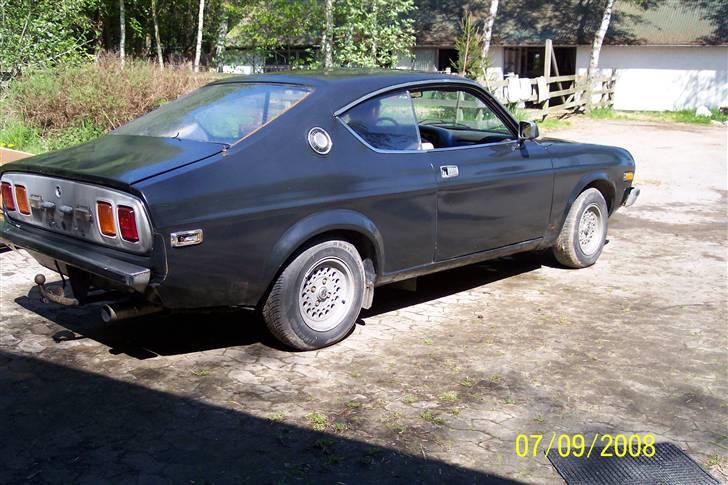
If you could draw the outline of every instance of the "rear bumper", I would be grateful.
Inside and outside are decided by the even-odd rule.
[[[26,229],[4,220],[0,224],[0,240],[9,246],[22,248],[39,253],[47,257],[82,270],[117,284],[134,290],[143,294],[149,283],[151,276],[151,269],[114,258],[95,249],[94,245],[74,240],[45,231],[40,232],[36,229]]]
[[[629,187],[625,192],[624,198],[622,204],[623,206],[628,207],[633,205],[636,201],[640,194],[640,189],[635,187]]]

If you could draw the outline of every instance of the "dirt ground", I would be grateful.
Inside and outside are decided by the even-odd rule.
[[[673,441],[716,477],[728,481],[728,132],[725,128],[647,123],[576,121],[570,129],[548,134],[580,141],[614,144],[628,148],[637,160],[637,178],[643,194],[635,207],[620,210],[610,221],[609,242],[595,267],[576,271],[558,268],[543,256],[525,255],[421,278],[416,293],[390,288],[377,289],[374,308],[364,313],[352,336],[336,346],[316,352],[294,353],[280,349],[253,314],[241,313],[183,315],[104,325],[94,309],[64,309],[40,303],[31,278],[42,269],[24,252],[0,253],[0,431],[0,482],[57,482],[226,483],[231,482],[302,483],[420,482],[483,483],[491,481],[562,482],[543,455],[520,459],[514,451],[517,434],[552,433],[653,433],[658,441]]]

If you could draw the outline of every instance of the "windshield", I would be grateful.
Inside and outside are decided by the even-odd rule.
[[[306,96],[309,90],[299,86],[256,83],[231,83],[206,86],[188,95],[169,103],[114,131],[113,134],[177,138],[196,141],[231,144],[246,136],[280,115]]]

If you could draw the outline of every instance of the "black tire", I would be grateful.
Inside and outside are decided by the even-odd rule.
[[[282,343],[297,350],[314,350],[334,344],[348,335],[353,327],[360,312],[365,288],[365,274],[361,257],[353,245],[344,241],[332,240],[317,244],[303,251],[290,262],[274,283],[262,309],[263,317],[271,333]]]
[[[584,268],[592,265],[598,260],[605,244],[608,226],[608,210],[606,202],[600,191],[594,188],[589,188],[580,194],[570,209],[560,233],[552,250],[554,255],[558,262],[567,267],[574,268]]]

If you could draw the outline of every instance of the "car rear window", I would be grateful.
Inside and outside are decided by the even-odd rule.
[[[177,138],[198,141],[231,144],[243,138],[280,115],[307,95],[309,90],[300,86],[258,83],[229,83],[207,86],[167,104],[114,131],[115,134]]]

